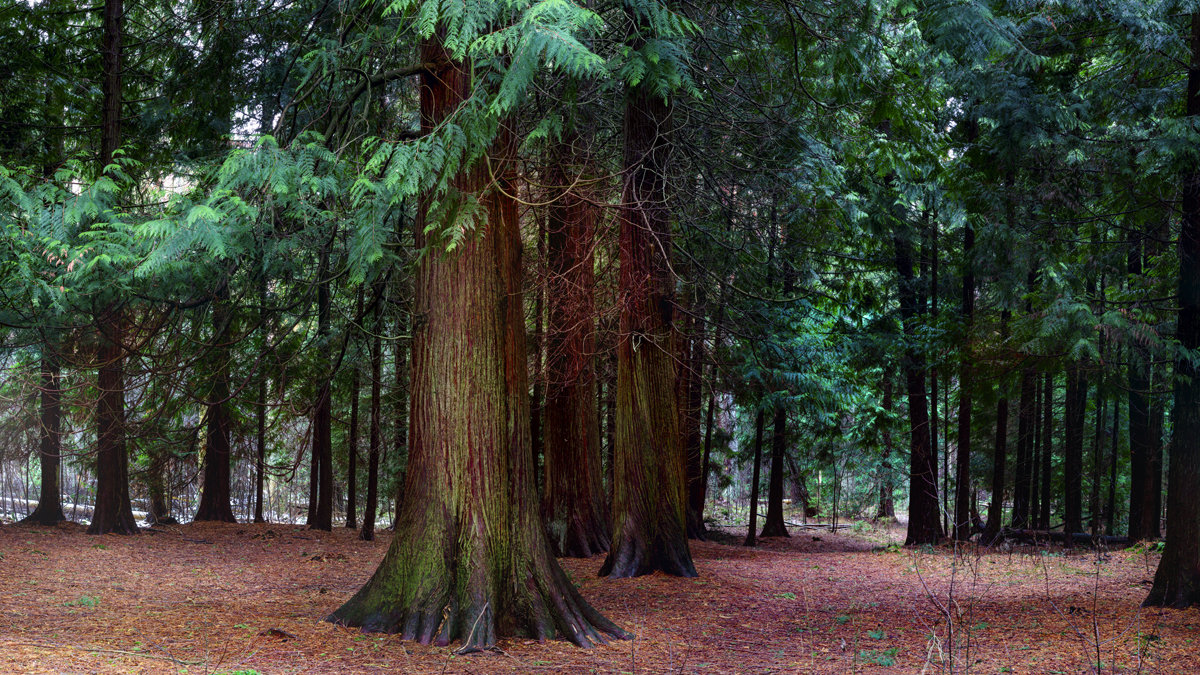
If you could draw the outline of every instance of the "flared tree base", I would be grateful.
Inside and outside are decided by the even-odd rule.
[[[698,576],[694,566],[686,540],[681,537],[679,542],[670,542],[660,541],[654,546],[633,537],[626,537],[613,547],[599,572],[600,577],[623,578],[636,577],[659,571],[669,575],[692,578]]]

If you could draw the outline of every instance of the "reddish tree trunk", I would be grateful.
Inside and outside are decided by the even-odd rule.
[[[765,419],[764,410],[760,408],[756,415],[754,445],[750,499],[749,506],[749,522],[744,545],[749,547],[756,546],[757,516],[759,496],[760,471]]]
[[[228,369],[229,357],[228,340],[230,320],[227,293],[222,291],[214,298],[212,307],[213,339],[211,354],[215,370],[205,417],[207,425],[205,452],[203,460],[203,480],[200,503],[194,521],[236,522],[231,506],[231,464],[229,416],[226,406],[229,395],[229,382]]]
[[[608,551],[610,542],[608,509],[604,491],[597,397],[594,258],[593,253],[598,211],[585,196],[567,188],[585,168],[565,149],[553,159],[548,181],[557,189],[567,190],[549,206],[546,289],[549,318],[545,339],[547,380],[544,413],[544,484],[542,510],[551,542],[560,556],[587,557]],[[569,138],[564,142],[568,147],[573,144]]]
[[[783,514],[783,473],[786,444],[786,411],[783,405],[776,405],[773,418],[773,431],[770,473],[768,487],[767,511],[760,537],[789,537]]]
[[[682,576],[696,576],[686,536],[686,459],[680,441],[675,366],[674,283],[669,266],[671,243],[666,196],[666,172],[670,147],[671,105],[645,85],[632,88],[627,94],[624,124],[624,185],[620,213],[620,311],[613,486],[613,539],[610,553],[600,571],[601,576],[630,577],[659,571]]]
[[[464,196],[479,195],[487,214],[477,217],[475,232],[452,254],[423,256],[417,270],[411,371],[412,407],[406,493],[392,545],[373,577],[357,594],[331,616],[330,620],[372,631],[399,632],[404,638],[443,644],[461,638],[464,652],[493,647],[499,637],[522,632],[538,640],[558,634],[582,646],[605,642],[605,635],[626,636],[585,602],[555,560],[540,517],[531,456],[527,350],[520,281],[520,239],[514,183],[508,143],[503,143],[489,163],[501,185],[488,186],[489,168],[478,163],[454,176],[453,188]],[[421,61],[434,65],[422,77],[420,92],[423,130],[431,131],[453,113],[473,90],[470,75],[436,40],[424,43]],[[415,227],[418,248],[425,245],[426,212],[431,200],[424,196]]]

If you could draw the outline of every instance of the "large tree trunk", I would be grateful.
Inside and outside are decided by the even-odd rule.
[[[60,369],[55,346],[49,339],[43,342],[41,365],[39,454],[41,484],[38,505],[22,522],[53,525],[66,519],[62,509],[59,476],[61,461],[61,402]]]
[[[900,234],[894,238],[896,267],[900,277],[900,304],[906,343],[903,366],[909,409],[910,435],[910,475],[909,520],[905,545],[915,545],[938,542],[943,535],[939,506],[937,476],[937,459],[932,450],[925,384],[925,357],[915,342],[917,331],[916,323],[919,312],[919,292],[913,274],[911,243]]]
[[[671,243],[666,195],[666,172],[670,147],[671,105],[643,84],[628,90],[625,113],[624,184],[619,215],[620,227],[620,311],[613,486],[613,540],[609,555],[600,571],[601,576],[630,577],[659,571],[680,576],[696,576],[686,536],[686,459],[680,442],[675,368],[674,283],[669,266]]]
[[[955,493],[953,536],[956,541],[967,541],[972,533],[971,505],[972,488],[970,479],[971,445],[971,429],[973,370],[971,366],[973,359],[972,331],[975,291],[973,252],[975,240],[974,228],[967,224],[964,229],[961,313],[964,335],[959,366],[959,399]]]
[[[598,211],[586,197],[566,188],[586,169],[565,149],[552,158],[549,183],[566,191],[549,206],[546,289],[549,319],[545,339],[547,361],[544,418],[544,483],[542,510],[551,542],[560,556],[589,557],[607,551],[610,543],[609,520],[603,482],[600,430],[597,406],[594,249]]]
[[[786,445],[786,409],[780,404],[775,407],[773,422],[773,432],[770,474],[769,478],[767,511],[763,528],[759,537],[789,537],[783,514],[784,460]]]
[[[124,309],[117,300],[109,304],[96,316],[99,332],[98,369],[96,503],[88,534],[136,534],[138,530],[129,499],[128,458],[125,439],[124,380]],[[105,0],[102,18],[102,58],[103,74],[102,133],[99,163],[102,168],[110,165],[120,142],[121,120],[122,40],[123,0]]]
[[[1064,465],[1064,532],[1067,534],[1083,532],[1082,509],[1083,437],[1087,389],[1087,383],[1079,362],[1071,362],[1067,369],[1066,398],[1064,416],[1064,441],[1063,445]]]
[[[411,371],[412,405],[406,496],[391,547],[370,581],[349,601],[330,616],[330,620],[371,631],[398,632],[405,638],[442,644],[461,638],[463,652],[491,648],[499,637],[521,632],[537,639],[560,635],[582,646],[605,642],[605,634],[622,637],[627,635],[588,605],[556,562],[540,518],[531,451],[527,353],[520,281],[520,239],[514,183],[507,142],[487,166],[479,164],[454,176],[452,188],[464,195],[479,195],[487,213],[477,217],[475,233],[452,254],[423,256],[417,270]],[[420,91],[423,130],[429,132],[450,116],[473,90],[470,75],[434,38],[422,46],[422,62],[433,65],[422,76]],[[421,201],[415,228],[418,248],[425,246],[428,194]],[[488,187],[489,170],[500,176],[500,186]]]
[[[1173,411],[1173,441],[1171,445],[1167,499],[1167,537],[1164,551],[1145,605],[1183,607],[1200,604],[1200,501],[1194,492],[1200,483],[1200,370],[1191,358],[1181,356],[1176,358],[1175,399]],[[1192,352],[1200,348],[1200,172],[1191,166],[1183,178],[1182,224],[1178,244],[1180,261],[1179,296],[1180,307],[1177,334],[1181,347]],[[1191,60],[1188,73],[1186,112],[1192,120],[1200,118],[1200,12],[1191,17]]]
[[[231,455],[229,415],[226,407],[229,396],[229,377],[228,372],[230,353],[228,345],[231,319],[226,291],[222,290],[214,298],[212,306],[213,338],[211,353],[215,370],[211,389],[208,394],[208,402],[206,416],[207,428],[205,450],[203,461],[203,481],[199,506],[194,521],[236,522],[231,506]]]

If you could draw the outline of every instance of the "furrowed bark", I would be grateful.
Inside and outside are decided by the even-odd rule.
[[[572,136],[567,138],[551,163],[548,182],[563,193],[548,207],[546,256],[547,266],[545,296],[549,306],[545,338],[546,376],[544,415],[544,482],[542,510],[551,543],[559,555],[570,557],[590,557],[608,551],[610,542],[609,517],[603,482],[600,430],[597,405],[594,248],[598,211],[577,188],[567,189],[586,168],[586,162],[574,157]]]
[[[226,406],[229,395],[229,378],[228,373],[229,359],[228,338],[231,319],[227,291],[221,290],[213,300],[212,311],[213,333],[212,360],[216,370],[208,397],[209,401],[205,415],[207,428],[203,471],[204,475],[200,502],[194,521],[236,522],[231,506],[231,492],[230,488],[231,466],[229,415]]]
[[[517,194],[508,137],[504,132],[486,166],[477,165],[454,176],[453,187],[462,196],[478,195],[487,212],[476,216],[475,231],[454,253],[423,255],[416,276],[411,376],[410,450],[404,501],[392,545],[373,577],[357,594],[328,618],[332,621],[442,645],[462,639],[461,653],[491,648],[499,637],[521,633],[539,640],[558,635],[584,647],[627,635],[585,602],[555,561],[541,521],[533,474],[525,329],[520,284],[520,241],[516,202],[506,195]],[[423,61],[433,64],[420,83],[422,126],[428,132],[452,114],[472,91],[469,73],[434,38],[422,45]],[[429,195],[422,199],[415,228],[419,248],[424,247]],[[498,184],[488,184],[489,173],[499,176]]]
[[[680,441],[675,365],[674,283],[669,266],[671,243],[665,174],[670,150],[671,105],[642,85],[627,91],[624,124],[624,185],[619,213],[620,305],[613,487],[613,542],[599,575],[619,578],[658,572],[689,577],[696,575],[686,537],[686,459]]]

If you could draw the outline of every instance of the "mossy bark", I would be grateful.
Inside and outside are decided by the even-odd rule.
[[[458,173],[453,186],[462,193],[479,195],[487,211],[476,223],[476,233],[451,254],[432,253],[422,258],[416,278],[411,375],[410,447],[404,501],[391,547],[372,579],[352,598],[328,618],[332,621],[442,645],[461,639],[461,653],[493,647],[500,636],[523,634],[537,639],[562,636],[584,647],[627,635],[584,601],[554,558],[541,521],[533,477],[524,317],[520,285],[520,242],[515,201],[501,193],[516,194],[505,142],[489,163],[500,185],[488,185],[489,168],[478,166]],[[470,76],[435,39],[422,46],[423,62],[434,65],[421,79],[422,126],[427,132],[451,115],[471,91]],[[419,246],[424,245],[428,200],[422,200],[416,225]]]
[[[661,97],[642,85],[627,92],[624,126],[625,179],[619,215],[619,290],[620,312],[617,352],[617,388],[613,483],[613,542],[600,576],[631,577],[659,571],[680,576],[696,576],[686,536],[686,462],[680,437],[676,382],[674,310],[674,282],[669,265],[671,243],[665,181],[670,145],[671,105]]]
[[[568,189],[586,169],[586,162],[580,162],[565,147],[553,158],[549,179],[553,190],[564,190],[549,207],[548,222],[546,297],[549,317],[545,339],[547,360],[544,417],[544,484],[542,512],[550,539],[558,554],[569,557],[588,557],[608,551],[610,542],[609,517],[603,483],[600,433],[597,400],[594,255],[597,210],[578,187]],[[562,145],[571,147],[570,137]]]

